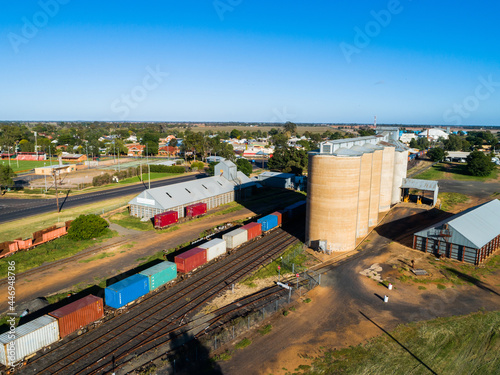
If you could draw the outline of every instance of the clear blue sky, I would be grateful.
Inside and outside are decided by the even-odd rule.
[[[410,0],[392,1],[287,1],[239,0],[125,1],[62,0],[30,1],[5,0],[0,15],[0,120],[249,121],[270,121],[371,123],[375,114],[379,123],[500,125],[500,58],[498,17],[500,6],[497,2],[480,3],[451,1]]]

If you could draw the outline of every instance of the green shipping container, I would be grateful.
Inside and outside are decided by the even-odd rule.
[[[163,285],[176,278],[177,274],[177,265],[172,262],[165,261],[138,273],[149,278],[149,283],[150,291],[152,291]]]

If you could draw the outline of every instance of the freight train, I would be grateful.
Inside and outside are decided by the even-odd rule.
[[[213,239],[174,257],[174,262],[164,261],[109,286],[104,289],[104,299],[91,295],[85,297],[60,308],[30,322],[17,327],[14,332],[9,331],[0,335],[0,362],[6,366],[10,366],[35,353],[39,350],[94,322],[98,321],[104,317],[104,304],[110,308],[117,309],[121,308],[154,290],[177,279],[179,274],[186,274],[238,247],[281,226],[283,219],[289,220],[305,211],[305,201],[301,201],[287,207],[281,211],[277,211],[229,232],[223,235],[221,239]]]
[[[12,254],[18,251],[27,250],[34,247],[44,243],[55,239],[65,235],[71,224],[71,221],[67,221],[63,227],[56,227],[55,225],[40,231],[35,232],[32,234],[32,238],[30,238],[23,240],[21,238],[11,241],[7,241],[0,244],[0,258],[2,258]]]

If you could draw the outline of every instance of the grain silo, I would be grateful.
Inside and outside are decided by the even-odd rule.
[[[406,174],[406,163],[402,163],[406,151],[403,145],[393,141],[388,134],[330,141],[321,143],[319,152],[310,152],[309,157],[308,190],[306,224],[306,240],[308,245],[314,248],[321,247],[329,251],[345,251],[355,249],[356,240],[366,235],[371,227],[378,223],[379,213],[389,210],[393,201],[395,186],[399,189]]]
[[[408,151],[406,150],[395,151],[394,171],[392,191],[392,195],[391,204],[393,205],[401,201],[401,192],[402,180],[406,177],[407,173],[408,157]]]

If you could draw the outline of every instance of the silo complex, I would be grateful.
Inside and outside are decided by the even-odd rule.
[[[407,150],[404,145],[390,138],[390,134],[322,142],[319,151],[309,153],[308,187],[306,224],[306,240],[309,247],[317,248],[321,245],[327,251],[347,251],[355,248],[357,239],[366,235],[371,227],[375,226],[378,222],[379,213],[388,211],[392,204],[399,202],[402,179],[406,177]]]

